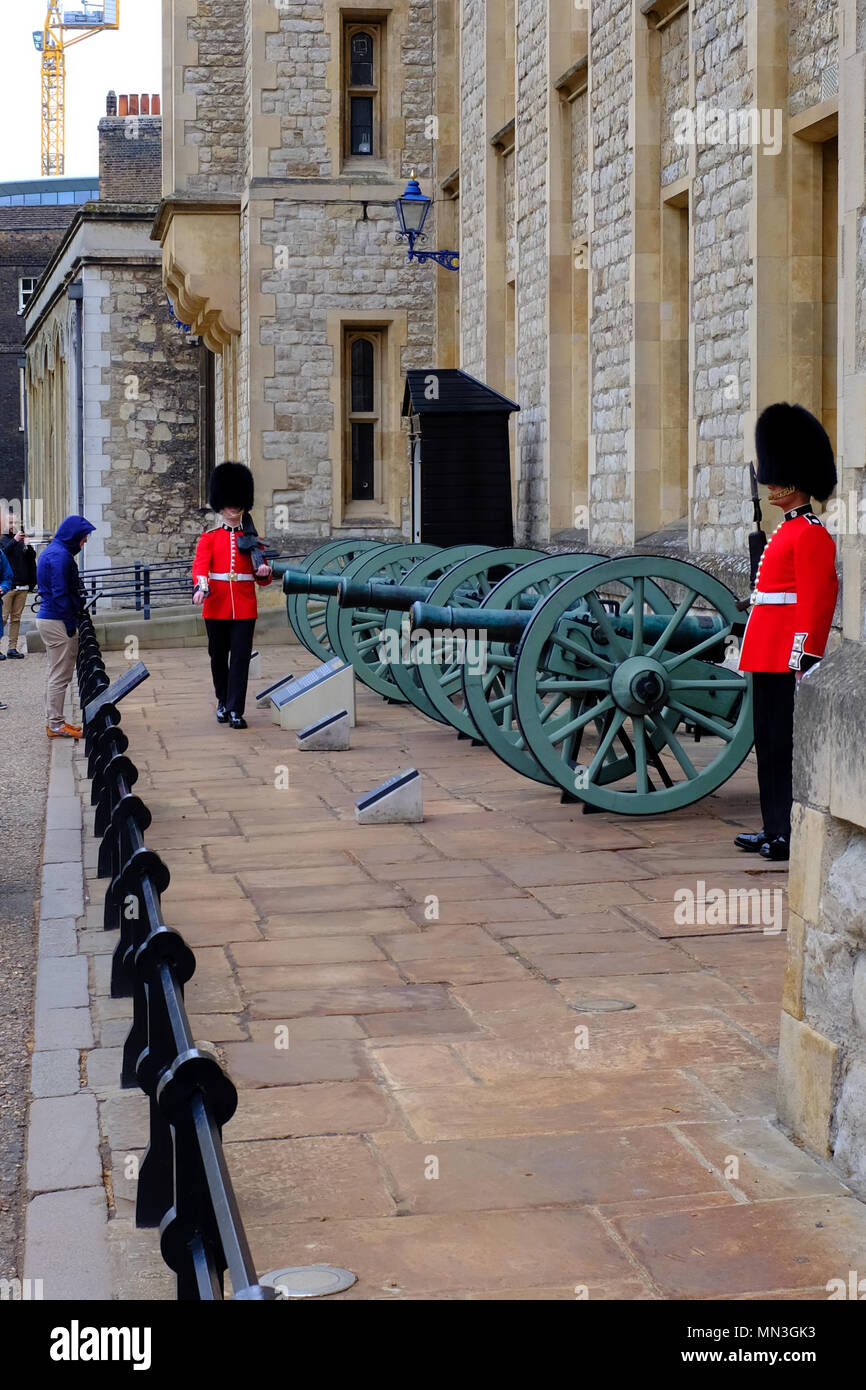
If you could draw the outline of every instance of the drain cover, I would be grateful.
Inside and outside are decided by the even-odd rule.
[[[333,1294],[346,1290],[356,1282],[357,1276],[352,1272],[325,1264],[307,1266],[289,1267],[269,1272],[259,1277],[259,1283],[263,1286],[276,1288],[280,1298],[294,1298],[317,1297]]]
[[[570,1007],[575,1011],[581,1013],[626,1011],[636,1008],[635,1004],[631,1001],[612,999],[593,999],[582,1001],[574,1001]]]

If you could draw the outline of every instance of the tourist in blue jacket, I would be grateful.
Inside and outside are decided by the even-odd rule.
[[[12,569],[3,551],[0,549],[0,598],[13,588],[15,581]],[[2,608],[0,608],[0,638],[3,634]],[[9,707],[0,700],[0,710],[4,710]],[[5,660],[5,656],[1,658]]]
[[[80,575],[75,558],[95,528],[85,517],[72,515],[62,522],[53,539],[37,559],[37,583],[40,599],[37,629],[43,641],[48,660],[46,695],[46,732],[50,738],[81,738],[82,728],[67,723],[64,714],[65,695],[74,672],[78,646],[78,623],[81,612]]]

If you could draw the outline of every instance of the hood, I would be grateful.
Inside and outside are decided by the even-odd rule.
[[[96,529],[84,516],[72,515],[65,518],[56,531],[54,539],[60,542],[73,554],[77,553],[82,537],[92,532]]]

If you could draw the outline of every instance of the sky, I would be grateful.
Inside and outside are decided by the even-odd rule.
[[[162,92],[161,0],[119,0],[120,30],[95,34],[66,51],[66,176],[96,175],[98,168],[98,121],[105,113],[105,99],[110,88],[120,93]],[[40,56],[33,47],[32,31],[42,29],[47,9],[46,0],[1,0],[3,24],[0,59],[0,181],[40,178],[41,172],[40,133],[41,118]],[[72,10],[79,7],[74,0],[63,0],[62,8]]]

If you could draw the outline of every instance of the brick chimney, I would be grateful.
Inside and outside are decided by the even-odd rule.
[[[107,95],[106,116],[99,121],[99,157],[100,201],[151,205],[159,202],[161,195],[161,133],[160,98],[158,94],[122,94],[118,96],[112,91]]]

